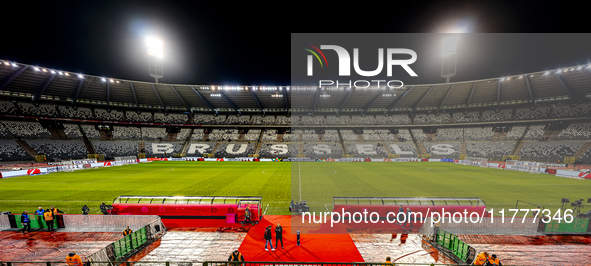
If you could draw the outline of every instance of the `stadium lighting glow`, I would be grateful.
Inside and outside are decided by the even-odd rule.
[[[561,74],[563,70],[561,68],[559,71],[558,69],[556,73],[560,74],[560,72]]]
[[[576,68],[578,69],[576,70],[582,70],[582,66],[580,66]]]
[[[101,78],[102,83],[103,82],[106,82],[106,79],[105,78]]]
[[[548,72],[547,70],[544,74],[544,76],[546,76],[550,74],[549,70]]]
[[[69,76],[69,73],[65,72],[65,74],[64,72],[65,76]]]
[[[505,78],[501,78],[500,80],[501,82],[505,80]]]
[[[59,75],[64,75],[63,72],[60,71],[59,73],[58,71]]]
[[[523,79],[523,76],[519,76],[519,79]]]
[[[9,64],[10,66],[10,63],[6,61],[3,63],[8,66]]]
[[[120,81],[116,81],[116,83],[120,83]]]
[[[50,73],[52,74],[56,74],[55,71],[51,70]]]
[[[511,78],[512,77],[509,77],[505,80],[509,81]]]
[[[148,48],[148,54],[159,58],[163,58],[163,42],[160,40],[156,38],[152,37],[148,37],[146,40],[146,44]]]
[[[110,82],[113,83],[114,82],[113,79],[110,79]]]
[[[47,70],[46,69],[42,69],[43,72],[47,72]]]
[[[447,38],[444,39],[442,43],[442,48],[441,55],[444,56],[456,53],[459,36],[455,35],[456,36],[451,36]]]
[[[36,71],[40,71],[41,70],[37,67],[34,67],[35,72]]]
[[[570,68],[570,71],[574,71],[575,69],[574,68]]]
[[[12,63],[13,68],[14,67],[17,67],[18,65],[14,63]]]
[[[77,78],[83,79],[84,77],[84,76],[80,74],[76,75],[79,77]]]

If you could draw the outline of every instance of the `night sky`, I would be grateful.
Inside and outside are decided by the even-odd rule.
[[[165,43],[165,77],[160,81],[168,83],[203,84],[285,85],[290,83],[290,32],[368,32],[427,33],[442,32],[459,22],[470,25],[469,30],[476,33],[501,32],[585,32],[588,18],[583,7],[576,9],[576,4],[562,5],[543,4],[539,1],[520,1],[516,3],[496,1],[471,1],[424,3],[413,2],[415,6],[404,6],[395,1],[370,3],[364,1],[362,6],[339,3],[340,7],[308,1],[278,1],[256,6],[251,0],[236,4],[225,1],[211,1],[207,4],[202,1],[179,2],[167,1],[80,1],[72,2],[42,1],[4,1],[2,5],[3,30],[0,40],[0,58],[23,63],[86,74],[134,80],[153,81],[147,72],[147,60],[144,40],[147,35],[161,36]],[[482,68],[483,74],[473,73],[467,79],[489,78],[490,69]],[[569,59],[564,64],[576,63]],[[523,72],[535,71],[523,68]]]

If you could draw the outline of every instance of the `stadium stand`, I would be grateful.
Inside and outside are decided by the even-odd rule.
[[[573,123],[571,124],[565,129],[560,132],[557,137],[558,140],[586,140],[591,139],[591,123],[587,122],[588,123]]]
[[[28,155],[15,140],[2,139],[0,142],[0,161],[23,161],[32,160],[31,156]]]
[[[82,139],[83,137],[83,136],[78,125],[76,124],[63,124],[64,128],[64,132],[68,138],[69,139]]]
[[[266,129],[263,134],[263,139],[261,139],[265,142],[275,142],[277,139],[277,131],[273,129]]]
[[[264,116],[266,117],[258,116],[253,116],[252,119],[252,124],[255,125],[273,125],[275,122],[275,117],[273,116]]]
[[[189,156],[203,156],[203,154],[210,154],[215,146],[216,146],[216,143],[212,142],[200,142],[198,143],[191,143],[191,144],[186,153],[188,157]]]
[[[542,137],[544,133],[544,129],[546,125],[531,125],[533,126],[529,126],[524,137],[525,140],[538,140]]]
[[[113,159],[113,157],[122,156],[138,155],[138,145],[137,141],[92,141],[93,145],[95,149],[98,154],[104,154],[106,159]]]
[[[326,119],[328,125],[350,125],[351,123],[351,119],[347,116],[338,116],[340,117],[334,116],[327,116]]]
[[[228,130],[223,130],[224,132],[224,134],[222,138],[220,139],[223,141],[237,141],[240,135],[238,130],[236,129],[226,129]]]
[[[337,130],[325,130],[324,138],[325,142],[338,142],[340,141],[339,136]]]
[[[411,132],[414,137],[415,141],[419,142],[423,142],[423,141],[427,140],[427,136],[424,133],[422,129],[412,129]],[[412,140],[412,138],[411,138],[408,140]],[[409,136],[410,138],[410,135]]]
[[[549,114],[550,108],[548,107],[538,107],[533,110],[529,108],[520,108],[516,109],[515,114],[515,118],[516,120],[535,119],[540,119],[547,118],[548,114]]]
[[[167,135],[166,128],[143,127],[142,127],[141,129],[142,139],[145,140],[165,140],[167,139]]]
[[[137,112],[133,111],[126,111],[126,120],[136,122],[152,122],[152,114],[148,112],[142,112],[138,114]]]
[[[189,135],[191,131],[191,129],[187,128],[183,128],[177,133],[176,138],[176,140],[179,141],[185,141]],[[196,129],[195,132],[197,131]]]
[[[250,129],[247,134],[244,135],[244,141],[258,141],[260,136],[261,130],[259,129]]]
[[[55,106],[47,104],[39,104],[39,106],[35,106],[34,104],[30,103],[19,102],[18,104],[24,115],[39,116],[52,117],[56,117],[57,115],[57,111],[55,107]]]
[[[366,117],[358,116],[352,116],[351,119],[351,123],[355,125],[374,125],[377,123],[374,117],[372,116],[364,116]]]
[[[437,141],[462,141],[463,139],[464,133],[464,129],[462,128],[439,128],[436,133]]]
[[[357,157],[389,157],[387,152],[381,143],[360,143],[354,144],[349,142],[346,146],[348,153],[353,155]]]
[[[73,108],[68,106],[58,106],[58,109],[61,116],[67,118],[72,118],[72,117],[80,119],[93,119],[93,114],[91,109],[89,108],[83,107],[79,107],[76,109]]]
[[[82,129],[84,133],[88,139],[101,139],[101,137],[99,131],[97,130],[96,129],[94,125],[81,125]]]
[[[297,124],[306,125],[315,125],[326,124],[325,121],[324,117],[320,116],[314,116],[316,117],[308,116],[302,116],[297,122]]]
[[[0,113],[5,114],[16,114],[16,110],[12,102],[6,101],[1,101],[0,99]]]
[[[375,118],[377,122],[377,124],[382,125],[410,125],[411,121],[408,115],[391,115],[389,116],[376,116]]]
[[[110,112],[104,109],[94,108],[96,118],[102,120],[122,121],[124,118],[124,112],[120,110],[111,110]]]
[[[480,113],[477,111],[472,111],[465,114],[460,112],[458,113],[454,113],[453,116],[453,120],[455,123],[464,122],[478,122]]]
[[[179,153],[183,144],[183,142],[166,142],[162,141],[164,142],[145,142],[145,152],[146,156],[153,157],[166,157],[170,156],[175,153]]]
[[[580,104],[573,107],[566,105],[560,105],[555,107],[554,110],[553,115],[556,117],[576,117],[580,116],[589,115],[591,114],[591,104]]]
[[[460,154],[460,143],[440,143],[426,142],[424,143],[423,144],[429,154],[430,154],[431,158],[459,158]]]
[[[525,130],[526,130],[527,126],[513,126],[509,132],[507,133],[506,138],[508,140],[517,140],[521,138],[524,134]]]
[[[415,115],[414,122],[416,124],[437,124],[450,123],[450,114],[448,113],[442,113],[438,115],[434,114],[419,114]]]
[[[254,153],[256,145],[253,143],[222,143],[217,149],[215,153],[215,157],[246,157],[250,154]]]
[[[220,129],[213,129],[209,134],[207,138],[207,141],[217,141],[222,140],[222,138],[224,134],[224,130]]]
[[[179,124],[185,124],[188,122],[188,118],[186,114],[182,114],[170,113],[166,115],[162,113],[154,113],[154,122],[158,123]]]
[[[341,128],[340,132],[343,139],[343,141],[359,141],[359,139],[355,133],[354,134],[353,130],[342,130]]]
[[[410,142],[403,143],[397,142],[399,143],[389,143],[388,146],[389,149],[392,154],[395,154],[401,157],[416,157],[417,155],[417,151],[415,146],[414,143],[408,143]]]
[[[408,129],[400,129],[398,135],[399,141],[403,142],[408,141],[413,141],[412,137]],[[422,134],[422,129],[421,132]]]
[[[39,139],[37,138],[51,139],[52,135],[44,128],[37,122],[13,121],[3,121],[4,126],[11,132],[13,136],[22,138],[31,139]]]
[[[142,136],[140,128],[136,127],[113,126],[112,136],[114,140],[124,140],[133,139],[140,140]]]
[[[0,139],[13,139],[14,137],[10,132],[4,125],[0,123]]]
[[[305,156],[312,158],[338,158],[342,157],[342,149],[340,144],[336,143],[320,143],[316,144],[304,144],[304,152]]]
[[[580,149],[584,142],[577,142],[555,141],[529,141],[525,142],[520,152],[521,160],[541,161],[554,162],[561,162],[565,159],[563,158],[572,156]]]
[[[205,135],[203,129],[195,129],[191,137],[191,140],[194,141],[202,141]]]
[[[226,123],[229,125],[245,125],[249,124],[250,118],[249,116],[240,116],[240,117],[229,115],[226,121]]]
[[[27,140],[26,142],[39,154],[44,154],[48,160],[63,159],[84,159],[88,153],[86,147],[82,141],[78,140]]]
[[[302,141],[307,142],[318,142],[319,140],[318,134],[314,131],[316,130],[304,130],[301,135],[302,139]]]
[[[467,142],[467,157],[484,158],[491,158],[494,160],[502,160],[504,155],[510,155],[514,146],[515,146],[515,142]]]
[[[384,141],[394,141],[396,140],[394,134],[393,134],[388,130],[374,129],[375,133],[379,135],[380,139]]]
[[[290,125],[291,123],[291,119],[290,117],[282,116],[277,116],[276,120],[276,124],[279,125]]]
[[[292,154],[290,147],[286,144],[267,143],[263,143],[259,152],[260,155],[264,157],[282,157],[293,156],[296,154]]]
[[[481,127],[483,128],[478,127],[472,128],[464,128],[464,140],[492,140],[494,135],[494,131],[493,131],[492,127]]]
[[[511,120],[511,116],[512,110],[510,109],[502,109],[497,112],[493,110],[489,110],[483,111],[482,116],[482,121],[506,121]]]
[[[283,134],[283,141],[286,142],[291,142],[292,136],[292,134],[290,133],[285,133],[287,134]]]
[[[363,132],[362,136],[365,141],[373,141],[373,142],[377,141],[381,141],[381,139],[379,135],[372,130],[364,129]]]

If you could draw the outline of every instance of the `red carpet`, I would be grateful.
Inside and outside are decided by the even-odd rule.
[[[296,235],[291,233],[291,216],[287,215],[276,216],[266,215],[261,223],[251,228],[239,249],[247,261],[275,261],[308,262],[365,262],[348,234],[311,234],[301,235],[301,246],[296,246]],[[272,244],[275,245],[275,235],[274,230],[278,222],[283,228],[283,233],[284,249],[281,249],[281,244],[279,241],[279,248],[275,247],[277,251],[265,251],[265,241],[263,238],[265,228],[269,225],[273,225],[273,237]]]

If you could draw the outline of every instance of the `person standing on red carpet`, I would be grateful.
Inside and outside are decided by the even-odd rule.
[[[272,251],[276,251],[275,250],[272,245],[272,230],[271,232],[272,227],[270,224],[266,229],[264,234],[265,244],[265,250],[268,251],[267,246],[267,244],[269,244],[271,248]]]
[[[275,227],[276,239],[276,247],[280,247],[278,245],[278,241],[280,241],[282,245],[281,246],[282,249],[284,249],[284,246],[282,238],[282,233],[283,229],[279,223],[278,222],[276,229]]]

